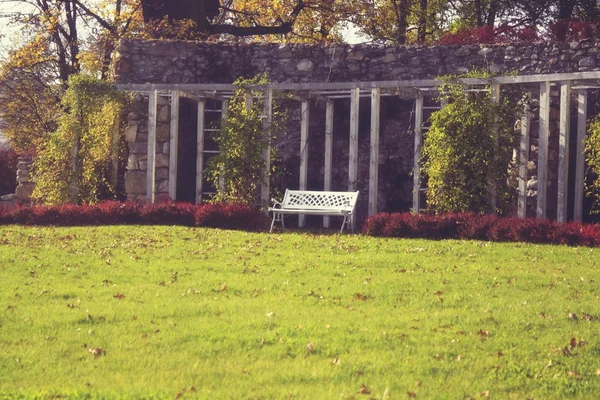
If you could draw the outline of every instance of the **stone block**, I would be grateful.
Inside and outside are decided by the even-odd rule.
[[[157,154],[155,159],[156,161],[156,168],[167,167],[169,166],[169,157],[167,154],[159,153],[161,154]]]
[[[157,128],[156,136],[156,140],[159,142],[164,142],[169,140],[170,134],[170,125],[168,124],[159,124]]]
[[[156,179],[168,179],[169,175],[169,171],[168,168],[162,167],[160,168],[156,168],[155,175]]]
[[[136,141],[137,137],[138,127],[138,123],[133,123],[135,124],[130,124],[126,127],[125,132],[125,137],[127,141],[127,142],[131,143]]]
[[[596,61],[595,57],[588,57],[581,59],[578,64],[581,67],[593,67],[596,65]]]
[[[157,182],[156,189],[156,193],[168,193],[169,187],[169,181],[167,180],[161,180]]]
[[[129,143],[129,149],[130,153],[143,153],[143,154],[147,153],[148,143],[146,142],[135,142],[133,143]]]
[[[22,200],[26,200],[30,199],[32,193],[36,185],[29,183],[28,184],[24,184],[17,186],[15,193],[15,195],[18,199]]]
[[[158,111],[157,119],[159,123],[169,123],[170,121],[170,106],[161,106]]]
[[[141,171],[127,171],[124,176],[125,180],[125,191],[128,195],[132,195],[145,194],[147,189],[146,180],[146,173]]]
[[[127,166],[127,170],[131,171],[134,170],[138,170],[139,167],[138,160],[137,156],[134,154],[130,154],[128,160]]]

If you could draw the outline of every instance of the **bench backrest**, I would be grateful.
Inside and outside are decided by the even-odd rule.
[[[319,191],[311,191],[291,190],[287,189],[282,204],[282,208],[293,209],[313,209],[317,210],[324,209],[353,211],[355,207],[358,198],[359,192]]]

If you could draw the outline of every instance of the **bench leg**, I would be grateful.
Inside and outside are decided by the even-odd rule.
[[[275,212],[273,212],[273,216],[272,221],[270,228],[270,232],[272,232],[274,225],[274,224],[276,220],[277,213]]]
[[[347,216],[348,215],[344,214],[344,218],[340,231],[340,233],[343,233],[344,227],[347,223]]]

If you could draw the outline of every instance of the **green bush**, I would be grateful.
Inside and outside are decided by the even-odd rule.
[[[431,127],[425,136],[423,151],[423,173],[428,182],[426,195],[427,205],[430,210],[437,213],[446,212],[501,212],[510,196],[506,183],[509,173],[509,167],[516,138],[511,122],[510,103],[503,99],[499,104],[492,102],[490,90],[467,91],[466,87],[456,81],[457,78],[489,77],[486,73],[477,72],[462,76],[448,76],[442,78],[443,82],[440,89],[442,100],[447,100],[449,104],[431,115]],[[490,188],[495,184],[497,203],[496,209],[492,209],[490,202]],[[479,89],[489,88],[482,85]]]

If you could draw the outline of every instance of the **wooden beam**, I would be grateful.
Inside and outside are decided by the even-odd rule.
[[[169,148],[170,152],[169,159],[169,197],[172,201],[176,201],[177,185],[177,175],[178,153],[179,125],[180,97],[180,93],[178,90],[170,91],[171,102],[170,107],[171,120],[170,121],[170,141]]]
[[[202,195],[203,191],[204,158],[205,126],[205,100],[199,100],[197,107],[197,148],[196,171],[196,191],[195,202],[200,205],[203,201]]]
[[[229,100],[224,100],[222,103],[221,130],[225,125],[229,117]],[[218,192],[222,194],[225,190],[225,181],[223,175],[221,174],[218,181]]]
[[[330,99],[326,99],[326,117],[325,138],[324,183],[324,191],[332,191],[332,165],[333,143],[334,106],[334,100]],[[323,223],[324,228],[330,228],[330,216],[324,216]]]
[[[147,154],[147,174],[146,201],[151,204],[153,204],[155,200],[155,194],[156,184],[155,180],[156,158],[156,143],[157,121],[158,92],[155,90],[150,93],[149,98],[148,121],[148,131]]]
[[[538,163],[537,168],[538,188],[537,192],[536,217],[539,219],[546,219],[547,201],[547,176],[548,158],[549,136],[550,108],[550,82],[545,82],[540,85],[539,130]]]
[[[268,87],[274,90],[302,90],[306,91],[315,90],[322,91],[326,90],[361,89],[368,89],[379,88],[386,89],[439,87],[441,81],[430,79],[418,80],[376,81],[354,82],[325,82],[303,83],[275,83],[268,85],[251,85],[250,89],[263,90]],[[583,81],[600,79],[600,71],[588,71],[584,72],[507,76],[482,79],[483,78],[463,78],[456,81],[467,85],[508,84],[540,83],[570,80],[579,80]],[[238,88],[232,84],[200,83],[186,84],[164,83],[148,83],[140,84],[132,83],[130,84],[117,84],[117,89],[141,92],[149,92],[155,90],[181,90],[190,92],[201,91],[207,91],[218,95],[220,91],[232,92]]]
[[[583,205],[585,176],[585,156],[584,152],[585,146],[584,140],[585,141],[587,129],[587,111],[588,95],[587,90],[579,93],[578,96],[578,111],[577,134],[576,170],[574,201],[574,220],[581,222],[583,215]]]
[[[301,132],[300,155],[300,175],[299,190],[307,190],[308,164],[308,157],[309,151],[308,147],[309,129],[309,102],[306,100],[301,102]],[[305,215],[299,215],[299,227],[305,227]]]
[[[529,158],[530,140],[531,117],[529,101],[531,97],[531,93],[527,93],[526,98],[527,96],[523,111],[523,115],[521,119],[521,133],[519,153],[519,160],[518,205],[518,218],[526,218],[527,206],[527,183],[528,179],[527,168]]]
[[[375,215],[378,210],[378,177],[379,155],[380,118],[380,93],[381,89],[377,88],[373,88],[371,95],[371,118],[370,141],[370,152],[369,187],[369,197],[368,212],[369,216]]]
[[[272,127],[273,93],[272,89],[267,89],[263,100],[264,106],[263,132],[264,136],[264,146],[262,152],[264,166],[263,181],[261,185],[261,200],[262,206],[266,213],[268,208],[270,199],[269,197],[270,193],[270,181],[271,159],[271,149]]]
[[[358,144],[359,132],[359,119],[360,97],[360,88],[354,88],[351,90],[350,121],[349,154],[349,166],[348,189],[350,191],[357,191],[358,183],[358,152],[359,148]],[[356,222],[356,214],[352,213],[351,222],[352,229],[354,229]]]
[[[496,213],[497,207],[497,183],[493,180],[489,184],[489,194],[490,208],[492,213]],[[500,105],[500,84],[496,83],[492,83],[490,88],[491,90],[491,102],[496,105]],[[494,123],[495,126],[493,134],[494,138],[494,146],[493,155],[494,159],[489,161],[494,165],[498,150],[498,139],[497,120]]]
[[[412,213],[419,213],[421,209],[420,206],[421,172],[422,143],[423,139],[423,107],[424,99],[423,95],[419,92],[416,99],[414,131],[414,145],[413,168],[413,202]]]
[[[565,81],[561,83],[560,98],[560,112],[559,135],[558,185],[557,220],[560,224],[567,222],[568,185],[569,153],[570,117],[571,87],[571,81]]]
[[[349,168],[348,191],[357,191],[358,169],[358,147],[359,125],[359,120],[360,90],[357,88],[352,89],[352,93],[350,109],[350,122],[349,153]]]

